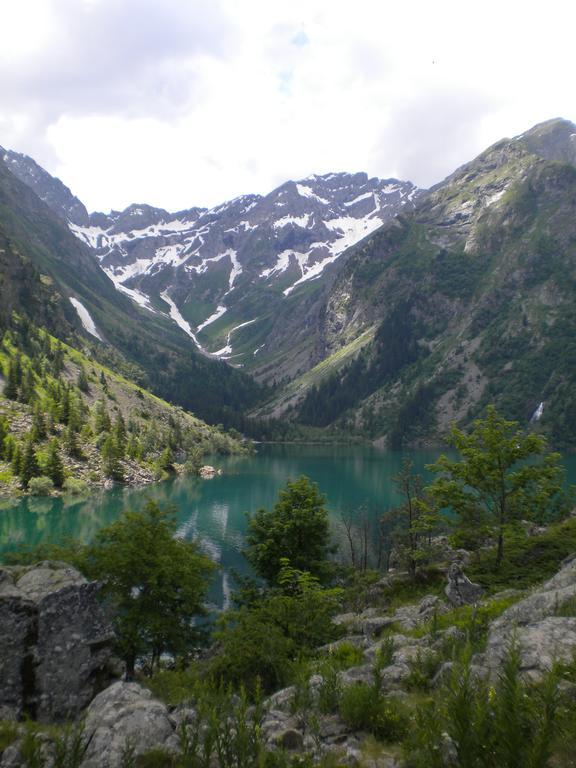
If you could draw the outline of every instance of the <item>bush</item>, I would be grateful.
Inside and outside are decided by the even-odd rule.
[[[65,480],[63,485],[63,489],[67,494],[74,495],[83,495],[89,491],[89,486],[84,480],[77,478],[70,477]]]
[[[362,664],[364,656],[363,649],[347,642],[335,646],[329,650],[330,660],[333,666],[338,669],[342,670]]]
[[[419,651],[416,658],[409,665],[410,671],[405,681],[406,688],[409,690],[418,690],[427,691],[431,686],[432,679],[438,670],[441,662],[439,658],[436,654],[423,654]]]
[[[501,768],[547,768],[559,736],[562,742],[561,711],[557,670],[552,670],[546,678],[537,685],[531,685],[522,680],[519,673],[520,656],[516,647],[512,647],[493,686],[477,678],[471,670],[469,652],[463,662],[455,665],[450,679],[432,702],[427,702],[417,708],[415,720],[406,743],[408,768],[445,768],[444,757],[449,754],[450,765],[456,768],[485,768],[492,765]]]
[[[28,485],[28,488],[31,494],[37,496],[49,496],[54,489],[54,483],[49,477],[43,476],[31,478]]]
[[[136,768],[172,768],[178,764],[176,756],[167,750],[161,747],[156,747],[136,757],[135,762]]]
[[[365,731],[372,734],[381,740],[395,742],[402,740],[406,735],[409,721],[407,712],[400,702],[381,696],[374,686],[369,686],[365,684],[351,685],[343,691],[340,703],[340,714],[345,723],[353,730]]]

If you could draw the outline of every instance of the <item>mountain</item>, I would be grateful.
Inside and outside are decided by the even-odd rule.
[[[33,190],[53,211],[66,220],[78,225],[87,225],[89,221],[88,211],[79,199],[58,179],[53,177],[40,166],[31,157],[0,147],[0,157],[4,162],[13,175]]]
[[[306,346],[307,331],[293,325],[293,317],[306,317],[313,299],[329,281],[347,250],[400,212],[411,210],[422,192],[409,182],[371,178],[364,173],[334,173],[287,182],[266,196],[245,195],[211,209],[193,208],[175,213],[137,203],[120,212],[86,214],[85,208],[60,181],[51,177],[31,159],[8,151],[4,156],[10,170],[33,189],[69,226],[76,236],[95,251],[103,269],[119,290],[151,313],[162,313],[172,318],[189,336],[203,353],[249,370],[257,379],[275,383],[318,361],[318,351]]]
[[[98,359],[137,380],[140,384],[212,421],[221,421],[229,410],[241,409],[254,402],[259,391],[250,379],[221,362],[208,359],[198,352],[188,336],[167,316],[143,310],[115,288],[114,284],[101,269],[93,251],[75,236],[64,221],[31,189],[30,180],[35,179],[54,206],[59,192],[63,211],[75,207],[60,181],[49,185],[51,193],[46,192],[46,174],[33,163],[29,174],[20,155],[17,163],[0,160],[0,263],[2,267],[0,286],[0,317],[6,327],[13,311],[26,316],[32,323],[75,345],[90,345]],[[29,180],[25,184],[17,177],[23,175]],[[18,165],[18,176],[13,172]]]
[[[325,351],[321,363],[282,388],[268,404],[258,409],[259,416],[289,416],[310,424],[363,434],[395,446],[437,439],[453,420],[465,426],[492,401],[509,417],[539,425],[559,445],[576,445],[576,125],[560,119],[544,123],[517,137],[499,141],[421,198],[414,212],[399,216],[351,252],[317,309],[318,325],[310,330],[310,344]]]
[[[265,401],[246,387],[235,401],[235,378],[223,390],[236,409],[249,408],[251,417],[303,423],[336,435],[355,434],[395,446],[439,440],[453,420],[465,427],[492,401],[509,417],[539,426],[559,445],[576,445],[576,315],[573,310],[576,281],[576,126],[556,118],[513,138],[499,141],[425,194],[406,181],[369,179],[365,174],[329,174],[288,182],[267,196],[243,196],[217,207],[172,213],[141,204],[110,214],[91,214],[83,224],[69,220],[73,200],[56,180],[53,194],[47,194],[45,175],[25,172],[23,156],[18,156],[19,173],[38,188],[78,239],[89,245],[116,286],[116,296],[138,313],[142,323],[186,333],[207,366],[212,357],[243,369],[257,380],[276,385]],[[137,347],[150,377],[163,367],[132,334],[121,347]],[[216,410],[223,386],[217,382],[211,406]],[[176,399],[182,399],[182,377],[177,366]],[[171,369],[162,380],[171,397]]]

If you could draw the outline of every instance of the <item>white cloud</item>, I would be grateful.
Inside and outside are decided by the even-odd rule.
[[[536,122],[555,116],[576,117],[572,80],[570,11],[564,0],[548,0],[545,14],[534,4],[518,1],[473,3],[415,0],[409,3],[354,1],[292,0],[289,4],[266,0],[19,0],[2,20],[11,48],[0,51],[0,144],[30,153],[65,182],[93,209],[119,208],[137,200],[173,209],[212,204],[245,192],[266,192],[286,179],[335,170],[365,170],[373,175],[406,177],[424,186],[434,183],[496,139],[523,131]]]

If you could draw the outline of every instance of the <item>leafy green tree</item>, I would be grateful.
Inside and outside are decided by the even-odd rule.
[[[44,469],[45,475],[51,479],[56,488],[61,488],[64,482],[65,476],[64,467],[60,453],[57,440],[54,439],[50,441]]]
[[[504,420],[493,406],[488,406],[486,419],[475,420],[472,431],[468,434],[455,427],[451,429],[451,443],[460,452],[460,459],[455,461],[443,455],[428,468],[439,475],[428,490],[441,507],[450,507],[456,515],[460,526],[474,532],[477,538],[483,527],[497,539],[496,566],[500,565],[504,556],[504,533],[507,526],[513,522],[522,519],[543,520],[563,503],[562,484],[563,471],[558,453],[547,453],[547,441],[542,435],[520,431],[517,422]]]
[[[392,538],[395,550],[400,560],[407,568],[412,578],[415,578],[419,567],[430,562],[433,554],[430,540],[433,533],[439,527],[440,517],[432,499],[425,491],[422,477],[413,472],[413,462],[408,458],[404,458],[400,472],[393,477],[394,486],[402,498],[401,504],[384,515],[381,521],[385,527],[392,526]]]
[[[288,481],[272,511],[261,509],[248,517],[247,547],[244,553],[258,575],[267,580],[270,585],[277,584],[283,558],[287,558],[293,568],[308,572],[324,581],[330,576],[332,568],[328,559],[333,549],[330,545],[330,533],[328,513],[325,507],[325,498],[319,491],[317,486],[303,475],[297,481]]]
[[[200,553],[195,543],[175,537],[177,523],[172,513],[149,501],[140,512],[126,512],[120,520],[99,531],[93,544],[87,549],[83,569],[91,577],[101,581],[104,593],[111,601],[115,609],[115,624],[119,640],[119,650],[126,664],[128,674],[133,676],[136,658],[147,656],[153,666],[158,664],[162,654],[168,652],[178,657],[189,653],[199,637],[193,622],[194,617],[204,615],[205,611],[203,604],[210,576],[215,566],[206,556]]]
[[[342,590],[338,589],[326,589],[309,573],[292,568],[286,559],[282,559],[278,576],[279,586],[260,596],[251,603],[225,613],[220,621],[220,627],[216,634],[220,651],[211,664],[211,674],[217,681],[231,683],[235,686],[253,688],[258,679],[266,691],[270,691],[287,684],[293,663],[311,653],[319,646],[337,638],[341,630],[333,624],[332,618],[341,605]]]
[[[33,443],[29,438],[26,443],[24,448],[20,455],[19,468],[19,472],[18,472],[21,482],[23,488],[27,488],[30,479],[41,475]]]

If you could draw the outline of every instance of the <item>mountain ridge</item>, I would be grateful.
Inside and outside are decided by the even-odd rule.
[[[286,360],[279,362],[276,349],[268,353],[265,337],[292,312],[293,300],[285,313],[283,300],[315,281],[324,280],[349,247],[363,239],[403,209],[411,209],[423,192],[409,182],[371,177],[364,173],[328,173],[285,182],[267,195],[243,195],[209,209],[196,207],[173,213],[145,204],[132,204],[122,211],[69,217],[76,197],[58,181],[49,190],[48,173],[39,174],[35,162],[15,153],[6,153],[11,171],[34,189],[70,227],[76,236],[95,251],[105,272],[119,289],[145,309],[172,317],[203,353],[247,368],[263,381],[276,381],[294,372],[290,349],[285,350]]]

